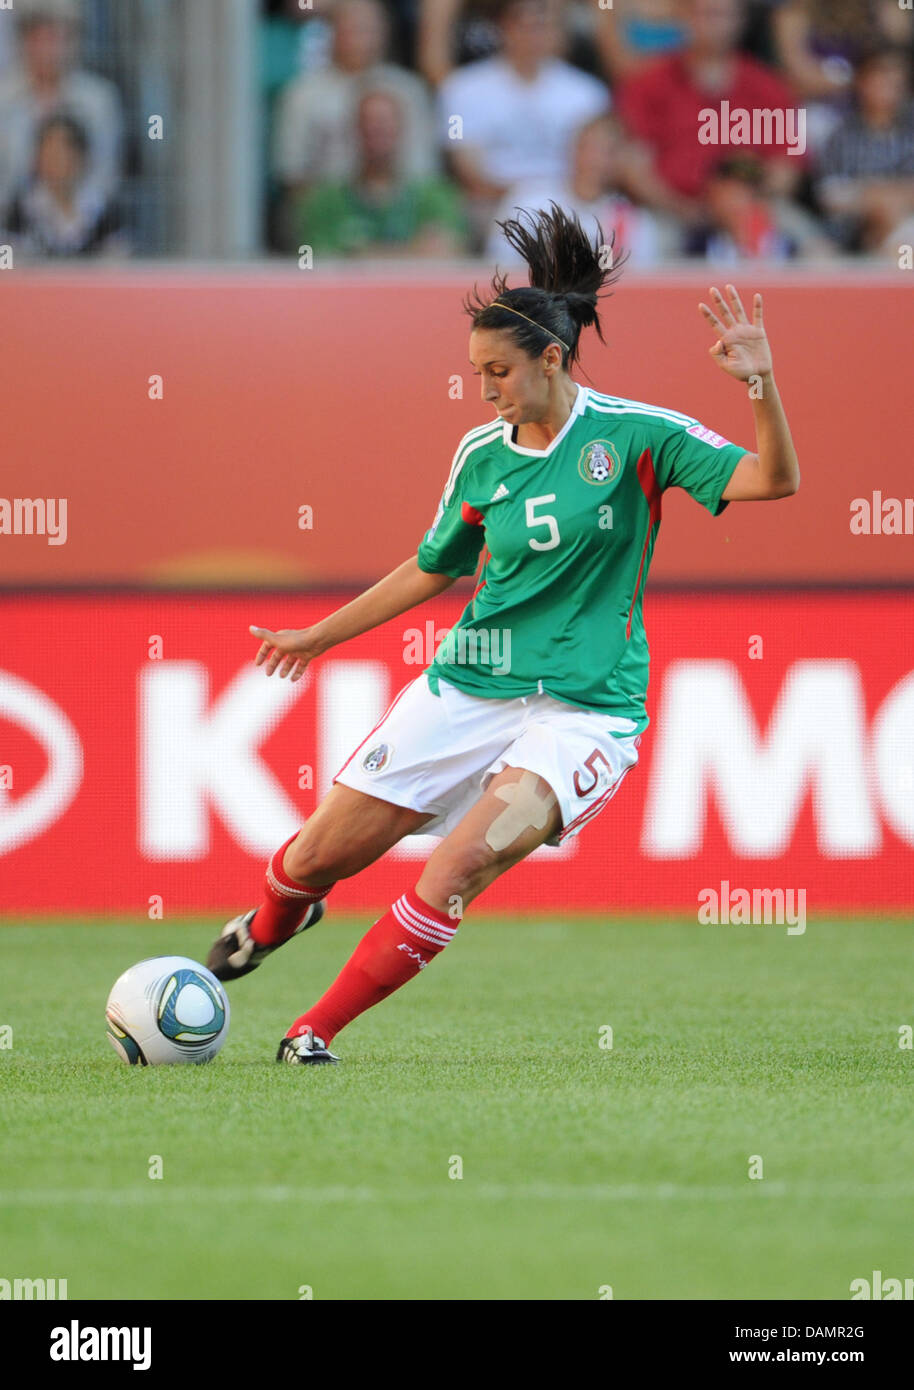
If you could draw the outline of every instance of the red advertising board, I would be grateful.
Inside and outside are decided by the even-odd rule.
[[[275,627],[306,626],[350,596],[27,595],[0,603],[0,912],[5,916],[70,910],[143,914],[160,901],[164,915],[195,910],[239,910],[257,902],[266,858],[309,814],[342,763],[373,725],[396,691],[418,675],[438,636],[463,607],[453,592],[315,661],[299,684],[270,680],[254,665],[249,622]],[[480,902],[487,909],[695,909],[703,891],[731,888],[804,890],[808,912],[844,907],[904,908],[914,903],[914,617],[904,591],[650,593],[644,614],[653,653],[648,729],[641,742],[641,761],[604,813],[560,851],[544,848],[493,886]],[[347,909],[380,910],[414,881],[433,841],[405,841],[358,878],[338,883],[333,902]]]
[[[491,267],[475,264],[449,271],[313,273],[273,268],[231,272],[149,267],[76,273],[72,269],[3,277],[3,322],[8,351],[0,375],[4,500],[67,500],[65,541],[0,525],[0,585],[299,586],[372,582],[411,555],[429,525],[463,433],[494,418],[468,362],[468,326],[461,302],[474,281],[485,287]],[[800,458],[802,489],[775,507],[734,507],[715,521],[675,489],[663,499],[666,523],[652,568],[653,579],[688,584],[914,582],[912,526],[882,520],[909,500],[914,394],[903,386],[914,311],[914,275],[908,270],[814,273],[806,265],[797,273],[742,267],[739,282],[745,297],[762,290],[781,392]],[[707,271],[700,269],[650,278],[627,273],[602,309],[606,346],[588,331],[577,379],[596,390],[681,410],[750,450],[756,445],[747,389],[723,374],[707,356],[712,337],[697,308],[708,295]]]

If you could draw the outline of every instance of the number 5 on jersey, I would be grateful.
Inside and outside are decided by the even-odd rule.
[[[554,502],[557,494],[549,494],[541,497],[525,499],[526,515],[526,522],[529,529],[535,526],[547,526],[549,534],[549,539],[544,541],[536,538],[530,538],[529,543],[530,547],[538,551],[550,550],[558,546],[560,539],[558,525],[554,516],[547,514],[536,515],[536,509],[539,505]]]

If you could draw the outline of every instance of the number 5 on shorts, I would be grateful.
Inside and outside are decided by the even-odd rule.
[[[598,749],[594,749],[585,762],[584,766],[593,775],[593,780],[588,786],[582,787],[580,779],[580,771],[575,771],[573,782],[576,791],[579,796],[589,795],[597,786],[599,779],[599,774],[595,766],[596,761],[600,760],[612,775],[612,770],[604,754]]]

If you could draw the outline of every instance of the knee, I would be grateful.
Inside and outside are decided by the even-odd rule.
[[[483,842],[475,842],[436,851],[426,865],[425,873],[434,883],[436,889],[442,896],[474,894],[480,882],[488,880],[491,876],[493,868],[498,865],[499,857]]]
[[[284,871],[293,879],[302,884],[320,886],[334,882],[358,872],[361,866],[348,863],[343,855],[326,840],[308,833],[306,828],[285,852],[283,863]]]

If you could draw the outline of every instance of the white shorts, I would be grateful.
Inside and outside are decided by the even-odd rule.
[[[475,804],[493,776],[509,766],[533,771],[548,782],[559,801],[563,829],[547,843],[555,845],[578,834],[613,798],[628,770],[637,762],[640,739],[633,720],[575,708],[544,693],[507,699],[471,696],[439,677],[440,697],[433,694],[424,672],[400,691],[378,723],[360,743],[333,780],[377,798],[435,816],[414,833],[447,836]]]

